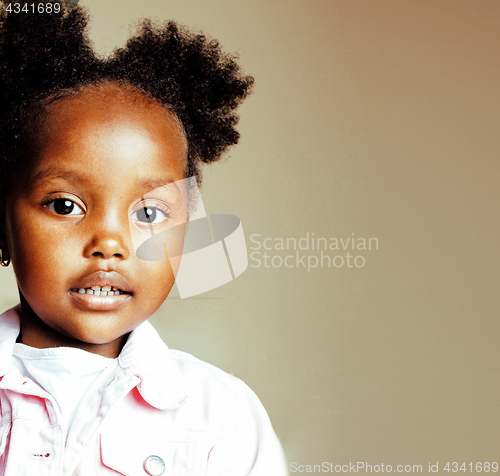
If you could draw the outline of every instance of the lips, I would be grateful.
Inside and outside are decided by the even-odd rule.
[[[128,301],[133,295],[132,288],[124,277],[118,273],[113,271],[96,271],[78,281],[70,290],[69,295],[74,299],[78,306],[89,310],[98,311],[109,311],[117,309]]]
[[[132,288],[124,277],[120,274],[114,271],[103,271],[99,270],[85,277],[76,283],[74,287],[70,290],[79,292],[82,294],[80,290],[93,291],[92,293],[88,292],[87,294],[97,294],[95,291],[100,293],[101,291],[106,292],[119,290],[121,294],[132,294]]]

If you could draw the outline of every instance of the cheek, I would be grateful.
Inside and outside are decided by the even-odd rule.
[[[175,281],[174,271],[168,261],[156,262],[148,262],[140,261],[138,264],[138,274],[141,278],[141,286],[140,293],[137,293],[137,297],[143,302],[148,302],[148,305],[154,309],[153,312],[159,307],[168,296]]]
[[[153,235],[142,232],[138,233],[136,230],[132,238],[134,246],[134,251],[139,260],[148,263],[157,263],[168,262],[171,271],[174,277],[177,275],[183,251],[184,241],[187,229],[187,223],[173,226]]]
[[[9,234],[8,238],[11,257],[17,279],[21,287],[36,288],[44,288],[54,284],[58,280],[65,277],[68,270],[74,261],[78,238],[70,236],[60,227],[49,227],[27,215],[24,220],[10,220]]]
[[[175,277],[176,276],[179,268],[182,256],[185,236],[187,231],[187,223],[184,223],[173,228],[164,233],[164,237],[165,247],[167,251],[168,258]]]

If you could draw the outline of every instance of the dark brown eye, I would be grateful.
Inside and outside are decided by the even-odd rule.
[[[63,215],[78,215],[82,213],[82,209],[71,200],[63,198],[59,198],[52,201],[47,204],[47,208],[58,214]]]

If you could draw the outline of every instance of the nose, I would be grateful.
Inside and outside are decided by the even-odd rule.
[[[119,221],[118,217],[107,214],[106,216],[99,217],[88,223],[89,229],[89,238],[85,246],[84,255],[87,258],[95,257],[105,259],[116,258],[122,260],[129,258],[131,251],[131,242],[128,220]]]
[[[90,252],[86,255],[97,257],[101,257],[105,259],[109,259],[115,257],[121,259],[126,259],[129,257],[130,253],[122,243],[121,240],[110,238],[104,239],[99,239],[94,242],[90,247]]]

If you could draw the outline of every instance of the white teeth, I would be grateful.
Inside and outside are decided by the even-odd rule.
[[[116,295],[120,295],[121,291],[116,287],[106,286],[101,287],[99,286],[93,286],[89,289],[84,288],[74,289],[72,291],[76,291],[81,294],[87,294],[99,296]]]

